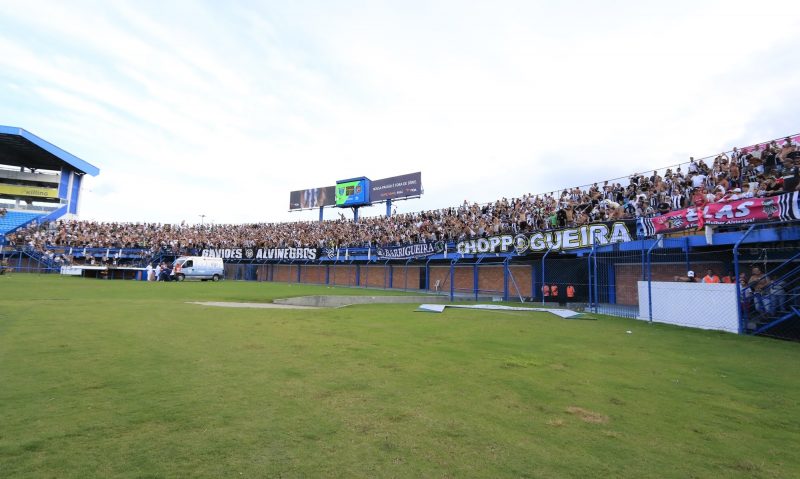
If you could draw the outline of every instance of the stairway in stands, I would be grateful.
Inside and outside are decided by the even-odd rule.
[[[800,252],[777,266],[769,266],[765,272],[767,279],[754,289],[752,285],[742,288],[741,296],[743,307],[743,313],[746,319],[746,331],[750,334],[755,334],[793,340],[800,340]]]
[[[0,216],[0,243],[2,245],[6,234],[14,231],[19,228],[24,226],[35,220],[39,220],[46,215],[41,212],[27,212],[8,210],[4,216]]]

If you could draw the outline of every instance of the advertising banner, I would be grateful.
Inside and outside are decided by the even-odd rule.
[[[532,233],[512,235],[508,234],[476,239],[465,240],[457,243],[456,252],[460,254],[478,254],[514,252],[518,255],[544,252],[548,250],[557,251],[565,251],[590,247],[594,245],[605,245],[630,241],[635,237],[631,232],[635,225],[635,221],[618,221],[616,222],[598,223],[549,231],[539,231]]]
[[[290,210],[298,210],[316,208],[324,206],[333,206],[335,203],[335,186],[328,186],[319,188],[312,188],[304,190],[298,190],[290,192]]]
[[[683,231],[701,228],[705,225],[730,225],[772,221],[790,221],[800,219],[800,204],[797,192],[763,198],[752,198],[727,202],[711,203],[706,205],[700,210],[692,208],[676,211],[657,217],[640,219],[640,226],[645,236]]]
[[[60,274],[62,275],[75,276],[81,276],[82,274],[82,269],[81,267],[71,266],[62,266],[60,269]]]
[[[290,260],[299,259],[314,260],[318,258],[318,250],[315,248],[245,248],[240,248],[206,249],[202,250],[201,256],[208,257],[222,258],[224,260],[243,260],[241,262],[267,260],[276,260],[285,259]]]
[[[372,181],[370,199],[373,203],[389,199],[403,198],[414,196],[420,196],[422,193],[421,172],[414,173],[376,180]]]
[[[379,259],[407,259],[424,257],[436,254],[443,253],[446,247],[444,242],[439,241],[434,243],[419,243],[400,246],[382,247],[377,248],[376,254]]]
[[[9,185],[0,185],[0,195],[7,195],[23,197],[30,197],[49,198],[51,199],[58,198],[58,189],[45,187],[33,186]]]

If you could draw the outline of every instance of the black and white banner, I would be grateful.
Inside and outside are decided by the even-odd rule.
[[[443,241],[432,243],[420,243],[400,246],[384,247],[380,247],[376,249],[376,256],[380,259],[407,259],[424,257],[445,252],[446,247]]]
[[[297,259],[304,260],[316,260],[318,256],[318,250],[315,248],[224,248],[222,249],[206,249],[202,250],[201,256],[206,257],[210,257],[221,258],[225,260],[261,261],[270,260],[293,260]]]
[[[597,223],[578,227],[514,235],[499,235],[486,238],[472,239],[459,242],[456,246],[456,253],[463,254],[507,253],[512,251],[519,255],[542,252],[571,250],[631,241],[634,237],[630,231],[635,231],[635,221],[618,221],[606,223]]]

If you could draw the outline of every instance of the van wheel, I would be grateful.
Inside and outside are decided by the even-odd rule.
[[[184,281],[185,279],[185,275],[183,274],[180,274],[176,275],[176,280],[180,282]]]
[[[220,280],[220,276],[218,274],[214,274],[212,278],[212,281],[216,282]]]

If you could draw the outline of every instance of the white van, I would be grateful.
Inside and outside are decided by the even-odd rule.
[[[176,281],[181,281],[188,279],[196,279],[204,281],[208,280],[217,281],[223,278],[224,274],[223,258],[219,258],[196,256],[183,256],[176,259],[173,265],[173,273]]]

